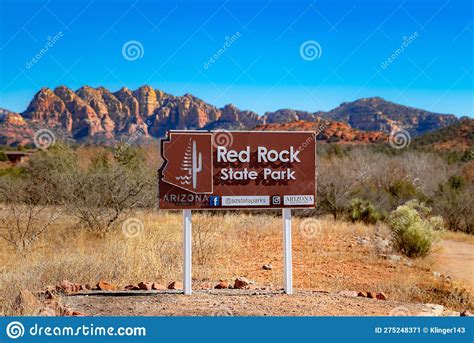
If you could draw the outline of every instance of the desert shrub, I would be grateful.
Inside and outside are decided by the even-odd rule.
[[[396,180],[390,184],[387,191],[390,197],[392,203],[397,206],[405,202],[410,199],[412,199],[417,196],[417,191],[415,185],[411,182],[404,180]]]
[[[91,163],[89,167],[90,172],[91,171],[98,171],[102,170],[107,169],[110,167],[111,163],[111,159],[108,153],[106,152],[101,152],[94,155],[91,159]]]
[[[452,189],[455,190],[459,190],[463,189],[466,185],[466,181],[463,176],[455,175],[454,175],[450,177],[447,182],[447,186]]]
[[[326,144],[318,146],[318,155],[325,158],[341,158],[349,155],[350,153],[350,146],[343,146],[336,144]]]
[[[318,160],[318,165],[320,169],[317,176],[318,180],[318,185],[317,189],[320,206],[320,210],[331,214],[335,220],[345,213],[346,213],[350,200],[353,196],[354,190],[354,186],[357,182],[357,175],[350,169],[351,163],[351,159],[343,157],[345,158],[323,159]]]
[[[148,207],[154,202],[155,187],[153,187],[155,174],[150,167],[145,165],[143,156],[138,149],[129,147],[122,149],[115,155],[108,151],[97,152],[88,159],[89,163],[78,163],[78,152],[64,145],[58,144],[46,151],[42,151],[33,155],[25,169],[25,178],[35,183],[42,184],[48,187],[48,193],[42,193],[37,195],[43,198],[43,203],[62,205],[67,213],[77,218],[79,226],[85,228],[89,231],[101,235],[116,228],[127,216],[133,209]]]
[[[54,205],[60,204],[63,196],[68,190],[63,181],[63,175],[75,169],[75,154],[67,147],[59,144],[46,151],[41,151],[33,155],[26,166],[4,169],[8,171],[0,174],[0,200],[3,204],[5,210],[0,212],[0,238],[7,242],[20,256],[25,256],[31,251],[34,244],[47,230],[52,223],[58,219],[61,214],[61,210],[50,213],[49,208]]]
[[[377,210],[369,201],[356,198],[351,201],[350,205],[349,214],[350,219],[354,222],[359,221],[363,222],[367,224],[373,224],[382,218],[381,214]]]
[[[0,162],[3,162],[8,161],[8,157],[7,156],[4,152],[5,151],[0,151]]]
[[[47,184],[28,178],[15,178],[3,176],[0,180],[0,198],[3,203],[0,213],[0,240],[3,240],[15,250],[15,252],[24,257],[30,252],[34,244],[44,233],[48,228],[60,215],[62,211],[57,211],[51,214],[48,208],[49,203],[44,200],[50,198],[51,190]]]
[[[72,149],[65,145],[58,143],[51,147],[47,150],[39,151],[31,156],[27,164],[23,169],[23,175],[25,179],[29,179],[33,184],[44,184],[48,189],[48,193],[41,192],[41,188],[32,189],[31,192],[40,191],[36,196],[42,198],[42,203],[55,204],[61,204],[65,197],[67,197],[69,192],[69,184],[66,182],[71,178],[70,176],[77,171],[78,165],[76,153]]]
[[[443,222],[441,217],[430,217],[431,209],[416,200],[411,200],[390,213],[388,222],[393,234],[393,238],[394,246],[401,252],[410,257],[422,257],[429,254],[431,247],[437,236],[436,231],[441,230],[443,226]]]
[[[9,177],[18,178],[24,175],[24,169],[20,167],[8,167],[10,168],[6,168],[0,169],[0,177]]]
[[[194,217],[193,228],[193,248],[194,258],[199,266],[203,266],[208,265],[215,257],[215,247],[217,242],[220,225],[222,221],[222,218],[216,217],[211,214],[204,212]]]
[[[446,183],[441,184],[433,199],[435,212],[444,218],[447,229],[455,231],[462,231],[470,234],[474,233],[474,211],[472,211],[472,205],[474,202],[474,184],[468,184],[464,177],[460,176],[451,176]]]
[[[443,155],[447,162],[451,165],[461,162],[468,162],[472,160],[473,159],[470,148],[464,151],[455,150],[444,152]]]
[[[130,211],[139,208],[152,208],[156,202],[156,188],[155,183],[156,173],[152,166],[146,164],[145,157],[142,150],[138,147],[124,147],[116,155],[108,151],[96,153],[86,160],[79,160],[80,155],[77,151],[66,145],[58,143],[47,150],[33,154],[27,164],[21,167],[3,169],[0,173],[0,181],[5,185],[4,191],[0,193],[0,201],[14,204],[23,210],[28,209],[36,213],[39,206],[61,205],[66,212],[75,216],[79,221],[80,226],[101,235],[117,227]],[[15,195],[15,189],[19,189],[14,200],[9,199]],[[25,192],[20,191],[25,188]]]
[[[153,180],[150,173],[146,173],[146,170],[131,170],[117,163],[108,161],[102,154],[96,158],[87,170],[75,173],[69,181],[69,193],[65,201],[65,205],[69,212],[78,218],[83,227],[92,232],[102,235],[116,228],[128,215],[134,209],[143,208],[149,200],[147,196],[145,190],[153,186]]]
[[[121,145],[117,147],[114,153],[114,158],[120,165],[125,166],[130,169],[137,169],[141,167],[145,159],[145,155],[143,150],[139,148],[135,147],[131,147],[126,145]]]
[[[461,162],[468,162],[474,160],[474,156],[472,152],[474,150],[470,149],[468,149],[464,151],[460,159]]]
[[[331,155],[327,153],[331,149],[325,148],[323,152],[318,147],[318,180],[319,214],[330,213],[339,217],[341,210],[348,210],[350,206],[350,200],[356,197],[362,199],[367,200],[376,205],[378,210],[387,213],[411,199],[416,198],[425,203],[434,195],[440,182],[445,182],[448,177],[456,172],[457,167],[448,165],[445,160],[433,153],[408,151],[394,155],[388,155],[368,147],[353,147],[346,156]]]

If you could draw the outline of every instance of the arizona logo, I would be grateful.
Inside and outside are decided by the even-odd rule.
[[[195,193],[212,193],[213,189],[212,180],[212,135],[208,133],[197,133],[193,134],[176,132],[171,132],[167,140],[162,141],[163,146],[162,149],[165,162],[163,173],[163,181],[188,191]]]

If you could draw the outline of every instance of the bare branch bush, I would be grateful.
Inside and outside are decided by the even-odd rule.
[[[219,218],[204,212],[195,217],[193,223],[193,236],[192,236],[194,251],[194,257],[198,265],[204,266],[210,263],[215,253],[216,241],[219,231],[220,223]]]
[[[349,168],[350,164],[350,160],[346,158],[337,158],[333,159],[320,159],[318,162],[319,169],[318,174],[318,185],[317,189],[318,193],[318,198],[323,211],[326,211],[332,214],[333,218],[336,219],[344,213],[351,198],[356,180],[356,178]]]
[[[14,180],[10,178],[2,178],[0,182],[0,194],[3,204],[0,214],[0,239],[2,239],[14,248],[15,252],[24,257],[31,251],[33,245],[48,228],[60,215],[61,211],[56,211],[51,214],[50,208],[47,200],[50,190],[46,184],[29,179]]]
[[[382,213],[387,214],[398,206],[412,199],[417,199],[428,202],[433,201],[439,185],[457,172],[457,166],[452,166],[440,157],[433,153],[413,151],[409,151],[402,154],[392,156],[363,147],[358,147],[353,149],[347,154],[332,155],[318,158],[318,202],[320,206],[319,213],[330,213],[336,219],[346,213],[352,199],[359,198],[370,202]]]
[[[468,184],[463,181],[456,185],[449,181],[440,186],[434,198],[434,209],[437,214],[442,216],[448,229],[454,231],[462,231],[470,234],[474,233],[474,212],[472,208],[474,201],[474,185],[472,182]],[[458,177],[460,181],[464,179]],[[451,181],[456,178],[451,178],[450,181]]]
[[[78,218],[83,227],[92,232],[102,235],[114,229],[136,209],[149,207],[153,200],[153,192],[154,176],[152,171],[148,168],[133,168],[114,161],[103,164],[94,164],[85,171],[77,171],[65,176],[69,191],[64,198],[63,204],[67,211]]]

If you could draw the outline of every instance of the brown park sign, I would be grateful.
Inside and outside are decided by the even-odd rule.
[[[167,139],[161,140],[161,152],[164,162],[159,171],[159,209],[243,209],[314,208],[316,199],[316,132],[276,131],[221,131],[169,131]]]

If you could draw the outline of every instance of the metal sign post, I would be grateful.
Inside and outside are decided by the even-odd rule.
[[[283,231],[284,259],[284,292],[287,294],[293,294],[292,271],[292,234],[291,213],[291,209],[287,208],[282,209],[283,225]]]
[[[185,295],[192,295],[192,232],[192,217],[190,208],[183,211],[183,255],[184,259],[183,272],[183,287]]]

